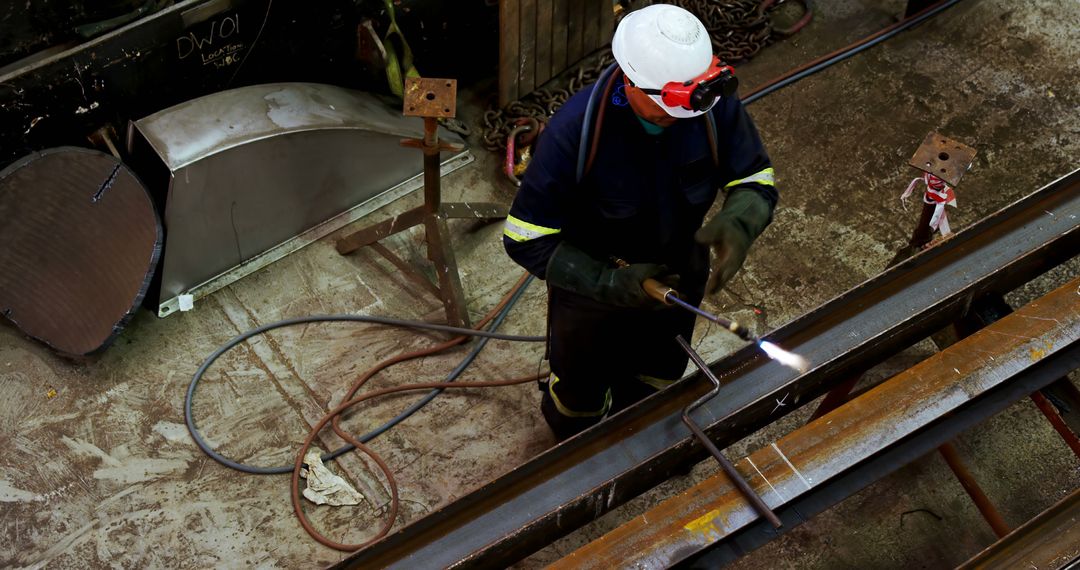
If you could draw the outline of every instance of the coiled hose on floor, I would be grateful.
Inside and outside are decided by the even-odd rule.
[[[526,342],[543,342],[547,337],[512,335],[495,332],[534,278],[526,273],[488,314],[471,329],[391,318],[360,315],[319,315],[281,320],[261,326],[236,336],[207,357],[193,375],[185,397],[184,409],[186,425],[197,445],[214,460],[230,468],[253,474],[280,474],[292,472],[292,493],[294,510],[303,527],[318,541],[332,548],[349,551],[358,549],[383,537],[391,528],[399,506],[397,484],[390,469],[381,458],[365,444],[416,412],[447,388],[507,386],[534,381],[545,376],[546,372],[510,380],[486,382],[454,382],[476,358],[490,339]],[[243,464],[223,456],[211,447],[198,430],[192,408],[197,387],[211,365],[225,353],[248,339],[278,328],[315,322],[356,322],[454,333],[458,336],[424,349],[396,356],[381,362],[361,375],[347,393],[342,404],[329,412],[310,431],[293,465],[277,467],[258,467]],[[374,460],[386,478],[391,492],[390,511],[383,526],[377,534],[362,544],[343,544],[328,540],[311,526],[302,510],[299,498],[299,477],[304,457],[315,438],[328,422],[333,422],[332,427],[349,444],[321,456],[324,461],[332,460],[354,449],[359,449]],[[443,382],[412,384],[378,390],[354,398],[355,393],[372,377],[380,371],[397,363],[437,353],[462,343],[470,337],[477,337],[481,339]],[[431,392],[378,428],[359,437],[349,434],[339,424],[341,414],[353,406],[369,399],[392,393],[425,389]],[[490,322],[490,330],[480,330]]]

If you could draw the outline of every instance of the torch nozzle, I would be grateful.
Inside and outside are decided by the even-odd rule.
[[[741,339],[748,342],[758,342],[758,340],[747,328],[736,321],[728,320],[727,328]]]
[[[676,291],[670,288],[662,288],[659,283],[651,279],[647,279],[644,288],[650,295],[666,304],[679,306],[719,325],[737,336],[744,341],[756,344],[769,358],[778,362],[801,373],[809,371],[809,363],[806,358],[783,349],[769,341],[765,341],[752,334],[748,328],[736,321],[712,314],[682,300]],[[656,284],[647,283],[652,281]]]

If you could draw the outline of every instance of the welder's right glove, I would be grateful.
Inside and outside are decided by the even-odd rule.
[[[714,257],[711,274],[705,290],[709,294],[715,293],[721,288],[734,276],[744,263],[750,246],[771,221],[773,206],[763,195],[753,189],[743,188],[736,188],[728,196],[720,212],[695,233],[695,238],[698,243],[712,246]]]
[[[667,268],[663,265],[648,263],[631,264],[625,267],[615,267],[597,259],[567,242],[562,242],[556,249],[549,260],[546,273],[546,279],[550,284],[593,299],[605,303],[622,307],[648,307],[660,304],[644,291],[642,284],[645,279],[659,276],[668,273]]]

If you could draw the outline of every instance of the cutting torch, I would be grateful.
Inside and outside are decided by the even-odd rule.
[[[803,357],[785,350],[771,342],[763,340],[751,333],[749,329],[736,321],[710,313],[682,300],[680,294],[673,288],[655,279],[647,278],[642,282],[642,287],[649,296],[667,305],[674,305],[680,307],[719,325],[745,341],[754,343],[770,358],[801,373],[805,373],[809,368],[809,362]],[[616,259],[616,264],[623,268],[628,265],[624,260]]]

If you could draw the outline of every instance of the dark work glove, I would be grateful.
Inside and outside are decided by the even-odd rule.
[[[647,307],[661,304],[647,295],[642,286],[642,282],[646,279],[667,273],[666,266],[648,263],[633,264],[623,267],[616,267],[598,260],[567,242],[562,242],[553,253],[547,266],[546,279],[550,284],[593,299],[605,303],[622,307]]]
[[[695,238],[698,243],[712,246],[714,254],[712,269],[706,288],[706,293],[714,294],[727,283],[743,265],[751,245],[771,221],[772,213],[772,204],[756,190],[742,188],[734,190],[727,198],[720,212],[695,233]]]

